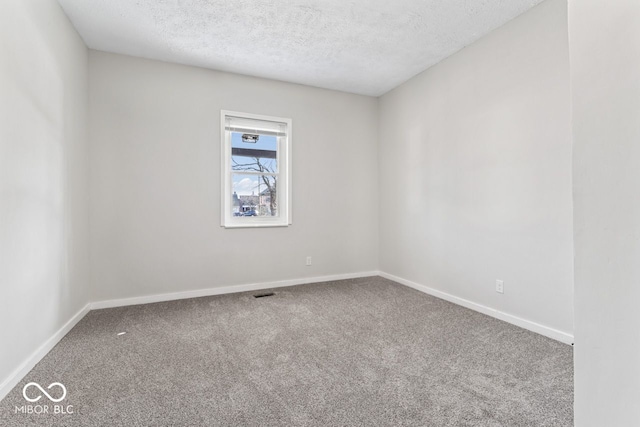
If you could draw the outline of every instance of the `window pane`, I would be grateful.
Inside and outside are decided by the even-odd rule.
[[[232,170],[237,171],[247,171],[277,173],[277,137],[258,134],[231,132],[232,162],[231,161]]]
[[[249,217],[258,216],[269,217],[278,215],[277,204],[277,176],[269,175],[252,175],[232,173],[232,215],[239,217]]]

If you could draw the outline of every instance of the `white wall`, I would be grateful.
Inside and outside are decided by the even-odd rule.
[[[377,100],[373,98],[117,55],[90,51],[91,235],[93,300],[97,301],[250,283],[377,270],[378,237],[377,146]],[[293,225],[287,228],[251,229],[225,229],[220,227],[220,109],[293,118]],[[313,256],[313,266],[305,267],[306,255]]]
[[[0,396],[19,366],[88,302],[88,236],[87,171],[88,159],[85,126],[87,119],[87,49],[55,1],[21,0],[2,0],[0,4],[0,155]]]
[[[640,285],[640,28],[640,3],[636,0],[621,0],[611,3],[594,0],[573,1],[569,3],[569,36],[571,49],[572,89],[573,98],[575,247],[575,417],[577,427],[604,426],[630,427],[640,425]]]
[[[456,54],[383,96],[380,101],[380,269],[384,272],[569,334],[573,332],[571,161],[570,106],[566,0],[548,0]],[[504,279],[504,294],[495,293],[495,279]]]

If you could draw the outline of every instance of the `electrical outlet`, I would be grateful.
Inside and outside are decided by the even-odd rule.
[[[307,256],[306,259],[306,266],[311,266],[312,264],[312,258],[311,256]]]
[[[504,284],[503,280],[496,280],[496,292],[503,294],[504,292]]]

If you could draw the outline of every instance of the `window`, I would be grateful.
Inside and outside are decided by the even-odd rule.
[[[291,223],[291,185],[290,172],[291,140],[291,119],[265,116],[227,111],[222,110],[221,114],[223,187],[222,194],[222,226],[229,228],[236,227],[255,227],[286,226]]]

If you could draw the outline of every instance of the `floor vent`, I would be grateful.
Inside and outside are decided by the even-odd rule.
[[[258,294],[254,295],[254,298],[260,298],[273,296],[276,293],[271,292],[270,293],[266,293]]]

